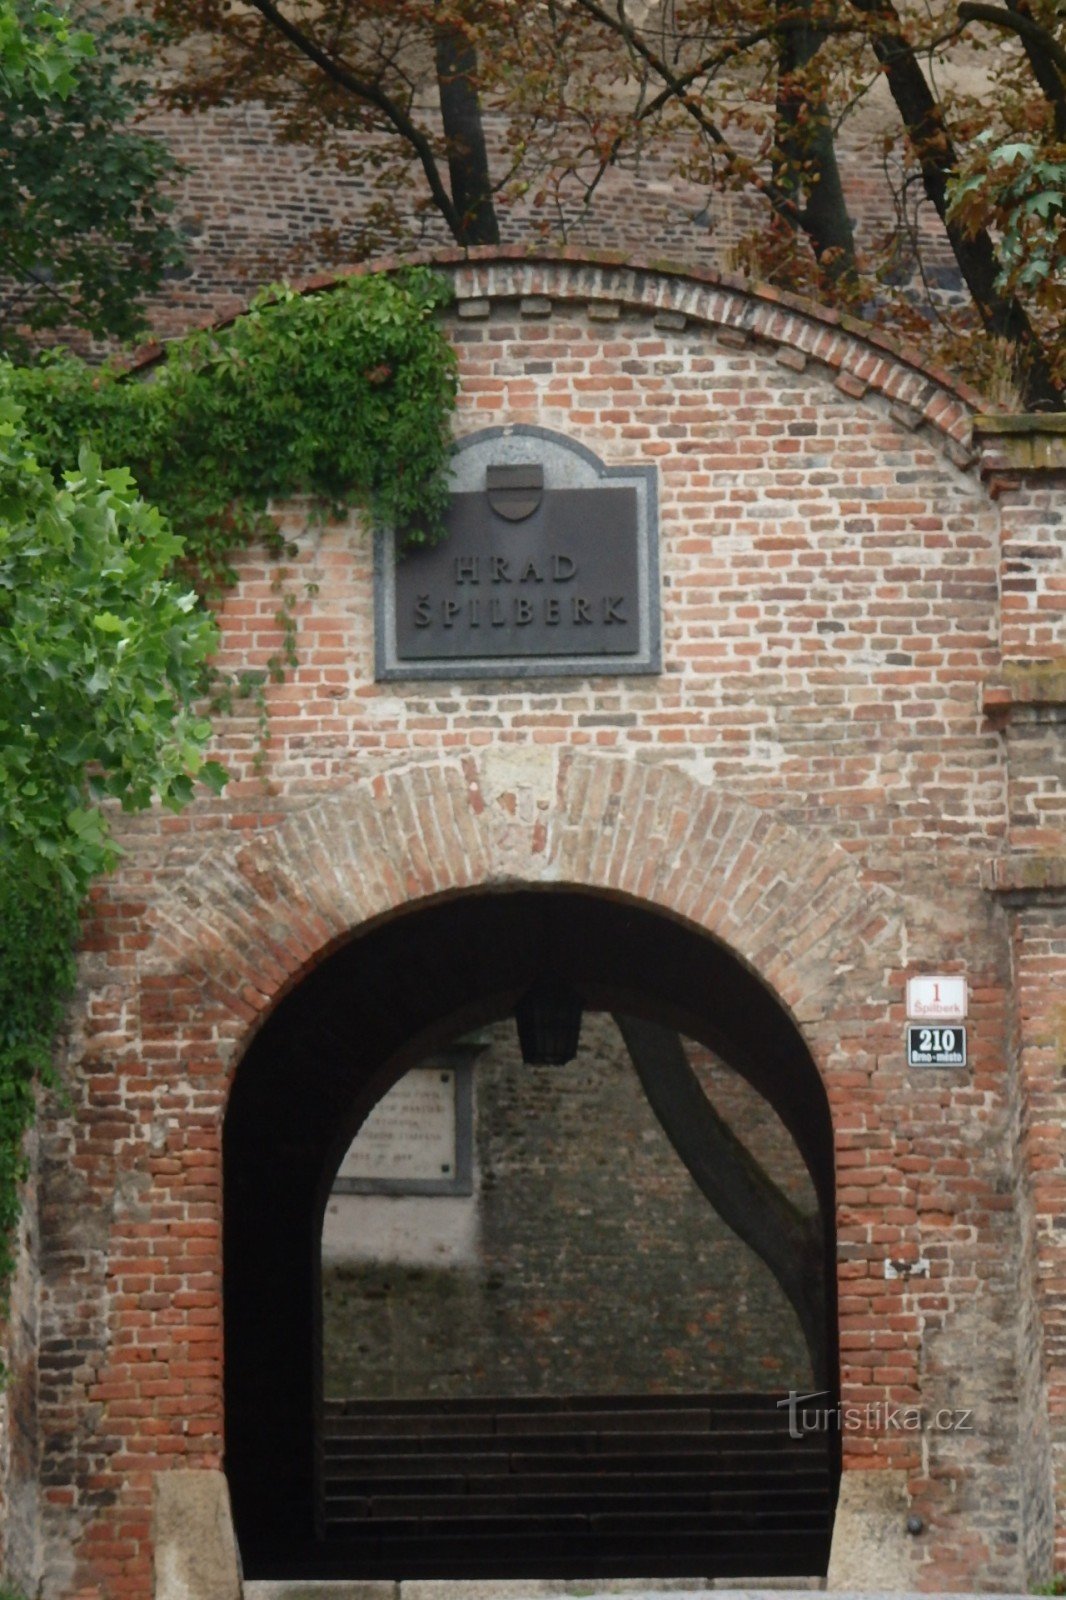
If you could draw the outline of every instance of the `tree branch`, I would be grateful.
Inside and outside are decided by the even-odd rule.
[[[642,120],[659,110],[679,93],[685,91],[698,80],[717,71],[741,54],[759,44],[793,31],[801,32],[810,28],[809,19],[801,12],[794,12],[762,27],[739,36],[723,45],[712,55],[705,57],[693,67],[675,77],[675,85],[664,88],[638,115],[637,120]],[[828,21],[817,26],[822,35],[855,34],[858,25],[837,21]]]
[[[678,1033],[653,1023],[616,1013],[615,1018],[647,1098],[666,1135],[695,1182],[723,1221],[768,1267],[795,1310],[808,1347],[815,1383],[826,1380],[826,1312],[821,1229],[817,1216],[806,1216],[785,1196],[710,1104],[689,1064]]]
[[[956,10],[961,21],[980,21],[1012,31],[1024,39],[1035,42],[1055,64],[1061,72],[1066,73],[1066,50],[1047,29],[1025,14],[1014,10],[1005,11],[994,5],[981,3],[977,0],[962,0]]]
[[[398,134],[411,146],[424,171],[434,202],[457,242],[463,243],[462,219],[445,186],[428,138],[394,100],[378,85],[351,72],[320,48],[313,40],[281,13],[272,0],[250,0],[250,4],[302,54],[339,86],[358,98],[379,109]]]
[[[783,28],[777,40],[778,58],[776,110],[779,186],[787,192],[806,196],[801,215],[816,257],[828,283],[842,291],[857,280],[854,236],[836,158],[834,133],[823,93],[816,79],[808,84],[807,72],[828,36],[820,26],[794,27]]]
[[[980,21],[1013,31],[1021,38],[1034,78],[1053,109],[1056,139],[1066,140],[1066,50],[1050,32],[1032,18],[1027,9],[1022,10],[1026,0],[1007,0],[1008,10],[971,0],[966,0],[957,7],[960,22]]]
[[[912,46],[906,38],[892,0],[850,0],[855,9],[871,19],[871,44],[881,65],[920,168],[925,191],[944,224],[954,254],[985,329],[1014,347],[1025,407],[1064,410],[1066,397],[1055,381],[1048,358],[1021,302],[997,288],[999,265],[990,233],[984,228],[971,237],[948,215],[948,182],[959,162],[940,106],[934,98]]]
[[[842,284],[853,279],[856,269],[854,239],[837,167],[832,129],[824,106],[815,106],[815,117],[804,126],[805,152],[800,153],[798,106],[803,91],[796,92],[796,79],[788,72],[792,85],[778,103],[778,122],[798,166],[812,163],[820,179],[806,189],[806,203],[801,202],[802,184],[763,179],[748,166],[744,169],[753,187],[765,197],[774,213],[792,230],[803,231],[828,279]],[[813,30],[803,10],[784,11],[774,21],[726,43],[690,69],[678,74],[655,53],[621,12],[613,17],[598,0],[575,0],[585,12],[627,42],[631,50],[642,58],[665,86],[633,119],[640,123],[676,100],[723,152],[734,168],[740,168],[736,153],[691,90],[694,83],[753,46],[771,39],[779,39],[784,57],[793,57],[798,68],[808,63],[828,34],[856,32],[856,25],[833,19]],[[624,140],[624,134],[617,136],[603,165],[613,162]]]
[[[692,80],[684,80],[654,53],[633,27],[621,16],[613,16],[596,0],[574,0],[578,6],[627,43],[631,49],[645,61],[666,86],[667,98],[674,98],[721,151],[735,170],[742,170],[738,154],[711,118],[707,116],[698,98],[687,92]],[[791,197],[782,193],[774,183],[763,178],[745,165],[753,186],[766,198],[772,209],[792,227],[803,227],[803,218]],[[621,135],[614,143],[609,161],[613,159],[623,139]]]

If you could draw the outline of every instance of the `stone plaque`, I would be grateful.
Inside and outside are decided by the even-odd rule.
[[[439,546],[404,557],[396,573],[396,645],[400,661],[466,660],[471,657],[492,658],[635,656],[639,650],[636,542],[637,498],[631,488],[548,491],[530,518],[510,528],[493,509],[486,494],[453,495],[446,538]]]
[[[390,1194],[461,1194],[471,1192],[471,1068],[467,1065],[428,1066],[410,1069],[375,1106],[351,1144],[334,1181],[334,1192]]]
[[[607,467],[580,444],[538,428],[489,429],[461,442],[456,452],[446,538],[437,545],[397,556],[393,539],[383,536],[378,565],[378,678],[443,678],[639,673],[659,670],[658,582],[654,467]]]

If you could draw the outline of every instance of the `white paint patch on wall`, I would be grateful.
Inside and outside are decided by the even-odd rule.
[[[350,1262],[369,1262],[442,1267],[476,1265],[479,1246],[479,1207],[475,1173],[475,1193],[471,1196],[406,1196],[333,1194],[328,1204],[322,1234],[322,1264],[337,1265]]]

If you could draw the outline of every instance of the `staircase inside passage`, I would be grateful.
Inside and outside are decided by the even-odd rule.
[[[788,1408],[776,1392],[698,1395],[426,1400],[326,1400],[323,1452],[324,1528],[322,1575],[353,1578],[656,1577],[821,1576],[826,1572],[836,1485],[832,1440],[823,1430],[790,1437]]]

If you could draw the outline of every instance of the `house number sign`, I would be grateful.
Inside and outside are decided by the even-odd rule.
[[[456,678],[649,673],[659,670],[658,570],[655,468],[648,466],[608,467],[576,441],[532,427],[487,430],[463,441],[455,454],[446,537],[436,545],[398,554],[393,538],[381,536],[377,576],[377,674],[379,678]]]
[[[945,1022],[965,1020],[968,1009],[968,986],[965,976],[935,974],[908,977],[906,991],[907,1017],[917,1020]]]
[[[967,1066],[967,1052],[966,1029],[961,1024],[947,1025],[907,1026],[907,1066],[962,1067]]]

